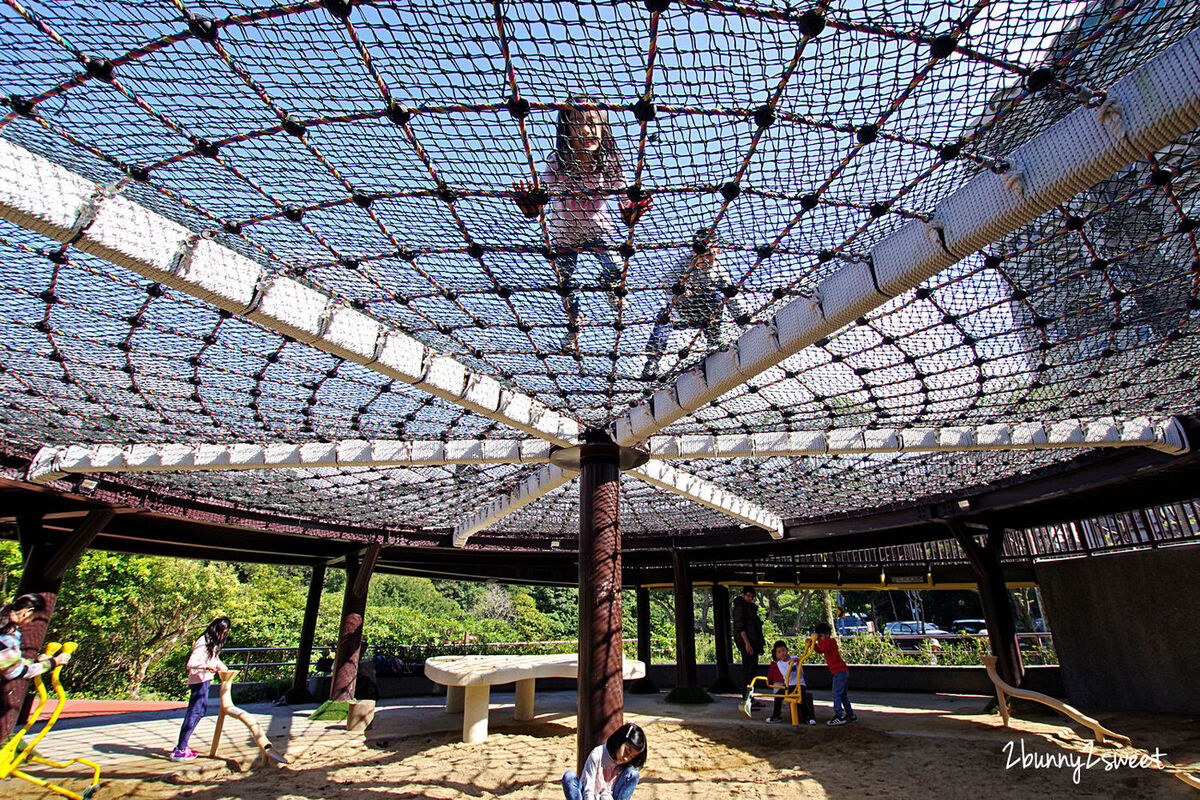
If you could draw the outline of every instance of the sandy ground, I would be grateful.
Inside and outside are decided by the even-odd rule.
[[[1028,713],[1010,729],[1000,728],[998,716],[982,713],[986,698],[918,695],[864,695],[858,698],[859,723],[843,727],[770,725],[741,718],[731,697],[707,707],[673,707],[658,697],[628,697],[626,718],[645,727],[651,751],[636,797],[642,800],[741,798],[971,798],[992,795],[1025,798],[1097,797],[1200,798],[1200,793],[1161,771],[1115,765],[1114,755],[1137,752],[1094,746],[1052,714]],[[540,714],[534,722],[515,723],[504,705],[493,706],[490,739],[483,745],[462,744],[451,716],[429,708],[382,713],[366,736],[349,734],[336,725],[289,744],[289,768],[253,768],[246,762],[199,761],[183,768],[161,760],[134,759],[109,768],[97,798],[167,798],[271,800],[305,800],[319,798],[499,798],[556,800],[562,796],[556,779],[575,762],[573,695],[561,696],[538,700]],[[1200,762],[1200,720],[1180,715],[1100,714],[1102,721],[1151,752],[1157,747],[1176,763]],[[0,786],[0,795],[19,799],[50,796],[9,780]],[[828,709],[817,703],[820,719],[829,718]]]

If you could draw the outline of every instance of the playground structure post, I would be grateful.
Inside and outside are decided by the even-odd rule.
[[[343,602],[341,623],[329,699],[335,701],[349,701],[354,698],[362,638],[362,630],[370,579],[381,550],[381,545],[373,544],[360,553],[346,555],[347,579]]]
[[[646,675],[633,683],[630,690],[635,693],[646,694],[652,694],[658,691],[657,687],[649,675],[652,658],[651,614],[649,589],[643,586],[638,586],[635,591],[636,607],[637,657],[646,667]]]
[[[1010,607],[1000,556],[1005,534],[1004,526],[990,525],[982,547],[959,520],[949,520],[946,524],[964,551],[976,580],[987,627],[992,654],[997,657],[996,670],[1003,681],[1014,687],[1020,687],[1024,679],[1024,667],[1020,651],[1015,622]]]
[[[672,558],[674,585],[674,617],[676,636],[676,688],[691,689],[698,685],[696,658],[694,608],[692,586],[688,561],[684,553],[677,548],[672,550]]]
[[[279,764],[285,764],[285,760],[273,752],[273,746],[256,721],[245,711],[234,704],[232,700],[232,686],[239,673],[235,671],[226,670],[217,673],[219,684],[219,711],[210,748],[209,757],[216,759],[226,717],[231,717],[243,723],[248,728],[255,743],[259,747],[263,762],[267,763],[268,758]]]
[[[615,444],[593,443],[580,446],[579,630],[577,770],[582,772],[582,766],[589,753],[623,723],[623,664],[621,598],[622,577],[619,508],[620,494],[619,449]]]
[[[292,687],[295,692],[306,690],[309,673],[312,647],[315,639],[315,629],[326,570],[325,564],[317,564],[312,567],[310,582],[300,636]]]
[[[22,656],[33,659],[41,652],[45,636],[65,574],[114,515],[110,507],[91,510],[74,530],[63,538],[45,530],[41,516],[21,516],[16,519],[23,561],[21,578],[14,595],[33,593],[40,594],[46,602],[45,609],[22,629]],[[26,698],[28,682],[25,678],[5,682],[0,692],[0,740],[6,738],[16,727]]]
[[[638,660],[642,661],[648,668],[652,662],[652,645],[651,636],[649,591],[646,587],[638,586],[635,593],[636,601],[637,648]]]
[[[714,693],[735,693],[740,689],[730,676],[730,667],[732,659],[731,604],[728,587],[715,583],[712,589],[712,605],[714,617],[715,655],[716,662],[717,679],[708,689]]]

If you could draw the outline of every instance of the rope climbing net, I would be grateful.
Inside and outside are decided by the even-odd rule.
[[[413,339],[583,428],[607,428],[793,302],[821,304],[820,286],[844,266],[870,263],[874,248],[913,222],[933,223],[942,200],[982,173],[1020,182],[1012,152],[1079,109],[1101,109],[1117,79],[1184,39],[1200,22],[1197,2],[818,2],[811,5],[713,0],[622,2],[108,2],[2,2],[3,138],[190,232]],[[936,274],[668,424],[661,436],[969,426],[1186,414],[1197,411],[1197,132],[1186,133]],[[0,219],[0,438],[11,455],[27,458],[44,445],[94,444],[526,439],[530,430],[338,354],[99,255],[20,225]],[[511,492],[543,465],[475,463],[136,474],[121,480],[155,491],[378,527],[452,528],[464,511]],[[691,460],[679,467],[790,519],[941,496],[1071,458],[1073,450],[859,453]],[[729,517],[626,476],[622,510],[629,533],[727,528]],[[570,483],[494,525],[495,531],[560,536],[578,528]]]

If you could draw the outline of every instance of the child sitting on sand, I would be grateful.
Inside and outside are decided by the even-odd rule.
[[[783,701],[782,696],[791,688],[797,687],[797,681],[801,689],[801,700],[802,718],[806,719],[811,726],[816,724],[812,698],[806,687],[803,675],[803,670],[798,657],[790,657],[786,644],[781,639],[773,645],[772,660],[768,670],[768,681],[775,689],[776,698],[772,715],[766,718],[767,723],[776,723],[784,721],[781,715]]]
[[[584,763],[581,777],[573,771],[568,771],[563,775],[562,782],[566,800],[630,800],[640,778],[639,769],[644,766],[647,756],[647,749],[645,736],[640,726],[627,722],[611,734],[605,743],[593,749]]]
[[[840,656],[837,641],[831,636],[832,630],[828,623],[820,623],[814,627],[813,639],[814,649],[824,655],[832,680],[832,694],[834,717],[828,721],[826,725],[835,726],[858,721],[850,703],[847,689],[848,679],[848,667]]]

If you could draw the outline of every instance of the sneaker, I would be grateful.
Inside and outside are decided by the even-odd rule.
[[[852,714],[846,718],[847,722],[851,722],[851,723],[859,721],[856,715]]]
[[[811,719],[807,721],[809,725],[816,725],[817,723],[815,719]]]
[[[181,749],[177,747],[173,749],[170,757],[172,761],[181,762],[194,761],[197,757],[197,753],[189,747],[188,748]]]
[[[774,716],[770,716],[765,719],[765,722],[774,724],[775,723],[779,723],[783,722],[783,718]]]
[[[847,724],[848,720],[841,717],[834,717],[827,722],[827,726],[838,726],[842,725]]]

